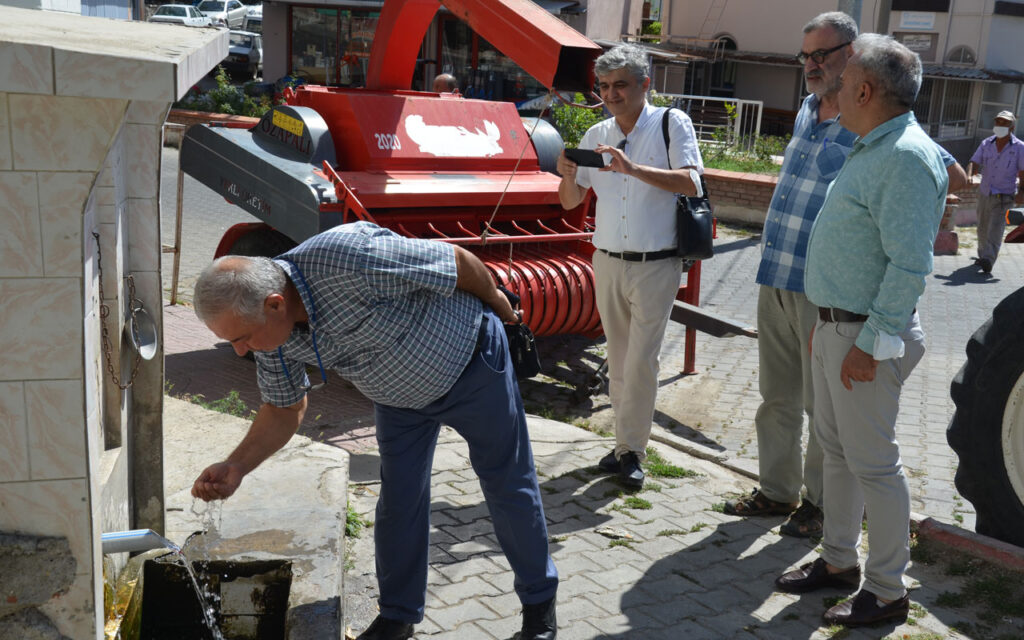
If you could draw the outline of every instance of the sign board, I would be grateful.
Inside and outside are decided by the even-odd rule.
[[[893,32],[893,38],[905,45],[909,49],[917,53],[923,62],[931,62],[935,60],[937,45],[937,38],[935,33]]]
[[[904,11],[901,14],[899,29],[922,30],[933,30],[935,23],[935,12],[918,12]]]

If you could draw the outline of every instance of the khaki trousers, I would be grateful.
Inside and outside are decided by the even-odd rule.
[[[879,362],[872,382],[852,382],[852,392],[841,384],[840,373],[842,364],[864,323],[818,323],[813,338],[813,368],[815,395],[815,426],[824,454],[824,532],[821,557],[835,567],[848,568],[858,563],[862,517],[866,510],[869,550],[865,564],[863,588],[886,600],[897,599],[907,593],[902,580],[910,559],[909,541],[910,493],[895,435],[895,425],[902,385],[924,354],[924,335],[915,312],[901,336],[905,344],[904,357]]]
[[[615,415],[616,457],[630,450],[643,459],[651,430],[658,385],[659,355],[668,319],[680,282],[682,263],[681,259],[672,258],[643,262],[631,262],[611,257],[598,249],[592,257],[596,282],[596,300],[606,338],[610,398]]]
[[[814,395],[809,348],[810,335],[818,316],[816,306],[809,302],[804,294],[762,285],[759,291],[757,315],[759,362],[759,389],[763,400],[755,416],[758,447],[760,488],[767,498],[782,502],[793,502],[799,499],[802,486],[807,485],[807,501],[820,508],[822,504],[822,451],[813,427]],[[804,412],[808,418],[808,442],[806,455],[802,456],[801,438]]]
[[[977,225],[978,247],[978,257],[987,259],[993,264],[995,263],[1002,243],[1006,222],[1006,211],[1014,206],[1014,195],[998,194],[985,195],[979,192],[977,207],[978,220]]]

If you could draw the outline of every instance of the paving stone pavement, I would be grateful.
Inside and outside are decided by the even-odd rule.
[[[819,626],[825,597],[842,595],[838,590],[798,596],[775,592],[772,582],[781,571],[816,558],[815,543],[777,535],[781,517],[742,519],[716,511],[724,494],[741,491],[749,482],[745,476],[660,443],[652,445],[665,461],[695,474],[684,478],[649,478],[643,491],[626,495],[616,480],[601,474],[593,464],[608,450],[610,440],[561,423],[530,416],[531,437],[549,528],[552,555],[559,570],[558,614],[560,639],[819,638],[835,637],[837,630]],[[433,469],[431,547],[425,620],[416,627],[416,638],[487,640],[512,638],[520,623],[520,605],[512,589],[512,575],[496,541],[463,441],[453,430],[443,428]],[[940,593],[962,589],[958,580],[931,566],[913,564],[908,574],[914,608],[912,623],[845,632],[844,638],[964,638],[950,628],[965,619],[965,613],[938,605]],[[349,541],[345,593],[345,619],[351,638],[376,616],[372,529]],[[380,481],[371,479],[350,484],[350,507],[372,522]],[[630,536],[615,541],[598,532],[608,529]],[[1004,622],[1010,638],[1021,620]],[[648,504],[626,501],[639,498]]]
[[[656,480],[640,496],[652,504],[649,510],[627,508],[614,483],[587,470],[610,448],[611,410],[604,391],[577,402],[572,387],[586,381],[603,359],[603,341],[567,336],[540,339],[545,374],[521,384],[531,419],[531,433],[553,542],[552,551],[562,576],[559,598],[560,638],[761,638],[828,637],[830,632],[817,626],[823,606],[821,595],[799,598],[773,592],[772,581],[779,571],[814,557],[814,544],[777,535],[781,518],[742,520],[712,510],[713,505],[756,485],[757,445],[752,422],[758,403],[756,341],[743,337],[720,339],[699,335],[696,375],[683,376],[683,327],[671,324],[665,342],[653,445],[669,462],[702,473],[696,478]],[[992,276],[983,276],[971,266],[974,228],[960,228],[961,255],[938,257],[919,306],[929,350],[904,387],[897,432],[909,478],[914,513],[973,529],[973,507],[958,497],[952,480],[958,460],[945,441],[945,429],[953,412],[948,385],[963,362],[967,338],[985,321],[996,303],[1021,285],[1024,246],[1005,245]],[[511,590],[511,575],[497,545],[461,439],[445,429],[435,458],[430,586],[426,620],[417,629],[417,637],[483,639],[511,637],[518,625],[519,605]],[[259,404],[252,365],[218,342],[185,306],[164,307],[166,376],[171,395],[201,394],[211,401],[235,392],[252,409]],[[352,505],[371,520],[378,479],[371,406],[351,386],[332,374],[328,391],[314,395],[304,434],[351,452]],[[721,227],[714,258],[703,263],[701,306],[751,326],[755,325],[757,232]],[[884,627],[845,636],[859,638],[934,633],[947,638],[964,614],[935,604],[940,593],[963,586],[931,567],[913,565],[909,577],[920,584],[911,597],[928,611],[917,616],[917,626]],[[183,281],[188,283],[206,262],[227,222],[214,215],[195,223],[193,213],[232,209],[240,222],[248,217],[187,177],[186,237],[197,223],[203,245],[185,244]],[[345,587],[345,618],[351,629],[360,630],[374,617],[375,588],[371,531],[352,541]],[[634,536],[631,545],[614,546],[595,529],[604,525],[627,530]],[[163,242],[168,245],[174,207],[164,203]],[[1020,620],[1003,621],[1017,632],[1004,637],[1024,637]],[[165,184],[176,157],[165,150]]]

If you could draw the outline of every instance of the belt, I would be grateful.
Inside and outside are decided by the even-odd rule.
[[[868,315],[859,314],[836,308],[825,308],[819,307],[818,312],[819,318],[824,322],[863,322],[868,319]]]
[[[607,251],[603,249],[598,249],[602,252],[611,257],[633,262],[643,262],[664,259],[674,257],[678,257],[676,249],[669,249],[652,252],[617,252]]]

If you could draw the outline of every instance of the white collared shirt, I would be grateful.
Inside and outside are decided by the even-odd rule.
[[[670,249],[676,247],[675,194],[620,173],[580,166],[577,171],[576,181],[581,187],[594,189],[596,196],[596,227],[592,243],[599,249],[616,252],[649,252]],[[624,135],[613,117],[591,127],[582,138],[579,149],[594,149],[599,143],[615,147],[626,137],[627,143],[624,153],[635,163],[663,169],[669,168],[662,129],[663,108],[652,106],[645,102],[644,109],[628,136]],[[674,108],[669,118],[670,150],[673,170],[692,165],[702,174],[703,166],[691,120],[683,111]]]

